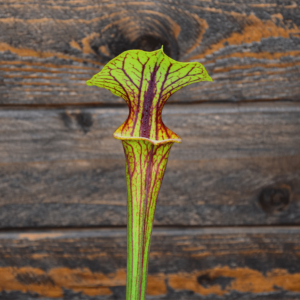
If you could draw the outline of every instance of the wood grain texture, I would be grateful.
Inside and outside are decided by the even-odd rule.
[[[100,70],[102,65],[125,50],[136,48],[151,51],[159,48],[163,44],[166,53],[175,59],[183,61],[195,60],[203,63],[214,80],[214,83],[202,83],[189,87],[173,96],[169,102],[187,102],[213,100],[219,101],[266,100],[280,99],[299,100],[300,90],[299,84],[300,76],[300,0],[290,1],[271,0],[264,3],[255,0],[207,1],[154,0],[150,2],[144,1],[98,1],[66,0],[57,2],[45,1],[41,2],[0,0],[0,103],[5,104],[103,103],[123,103],[122,100],[102,90],[85,86],[85,81]]]
[[[159,299],[300,299],[300,229],[296,227],[259,227],[255,228],[221,228],[199,229],[154,229],[149,264],[148,296]],[[111,299],[125,299],[126,239],[126,229],[92,229],[87,230],[70,230],[0,233],[0,299],[10,300],[47,299],[78,299],[82,300]]]
[[[159,196],[155,219],[155,225],[235,225],[300,224],[300,107],[298,103],[247,104],[167,106],[163,114],[164,123],[184,140],[182,144],[173,146]],[[120,141],[113,139],[112,133],[127,118],[127,110],[122,108],[70,108],[68,109],[42,109],[30,110],[9,109],[0,111],[0,206],[0,226],[4,228],[13,227],[126,225],[126,188],[124,155]]]

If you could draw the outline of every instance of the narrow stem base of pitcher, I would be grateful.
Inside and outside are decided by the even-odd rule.
[[[125,155],[127,187],[128,193],[127,220],[127,273],[126,300],[144,300],[146,295],[148,268],[148,263],[151,238],[156,202],[166,166],[170,150],[174,142],[155,145],[148,141],[144,140],[131,140],[122,140]]]

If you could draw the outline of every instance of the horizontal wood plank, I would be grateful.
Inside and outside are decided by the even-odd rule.
[[[199,229],[154,229],[149,263],[148,296],[157,299],[261,299],[300,299],[300,227],[258,227],[256,228],[221,228]],[[76,299],[85,300],[108,299],[125,299],[126,269],[126,229],[120,229],[90,229],[88,230],[67,230],[0,233],[0,298],[7,300],[47,299]]]
[[[155,218],[155,225],[229,225],[300,224],[300,103],[281,103],[209,105],[167,106],[162,116],[167,126],[182,137],[184,143],[173,145],[159,197]],[[29,110],[9,109],[0,111],[0,227],[5,228],[13,227],[126,225],[126,196],[125,166],[121,142],[112,138],[112,132],[127,118],[127,109],[91,108],[71,108],[69,109],[47,109]]]
[[[300,90],[300,1],[290,1],[270,0],[264,3],[254,0],[204,1],[156,0],[149,2],[144,0],[136,2],[128,0],[100,1],[84,0],[66,0],[55,3],[47,1],[40,2],[0,0],[0,104],[7,104],[110,103],[123,103],[123,100],[99,88],[86,86],[85,81],[100,70],[104,64],[123,51],[130,49],[141,49],[152,51],[164,45],[165,52],[176,60],[187,61],[199,61],[205,65],[214,82],[196,84],[171,97],[171,102],[188,102],[214,100],[219,101],[268,100],[280,99],[299,100]]]

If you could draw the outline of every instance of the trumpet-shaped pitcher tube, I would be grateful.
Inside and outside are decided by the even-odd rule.
[[[123,98],[127,103],[129,110],[128,118],[114,133],[114,138],[122,140],[125,156],[128,197],[127,216],[127,283],[126,300],[140,300],[145,299],[147,283],[148,263],[153,221],[157,198],[164,174],[170,150],[173,144],[181,142],[181,138],[164,125],[161,116],[163,107],[169,97],[179,89],[189,84],[201,81],[212,81],[205,69],[200,63],[182,63],[169,58],[161,49],[153,52],[147,52],[140,50],[131,50],[124,52],[112,60],[97,74],[91,80],[87,81],[87,85],[94,85],[108,89],[114,94]]]

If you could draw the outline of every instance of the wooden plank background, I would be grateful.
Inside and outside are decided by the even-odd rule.
[[[300,1],[221,0],[106,1],[78,0],[34,1],[0,0],[0,300],[125,300],[126,260],[126,190],[124,158],[120,141],[114,140],[112,134],[127,117],[128,111],[123,100],[102,89],[86,86],[85,81],[101,70],[104,64],[123,51],[135,48],[151,51],[163,47],[168,55],[179,61],[198,61],[204,64],[214,81],[190,86],[172,96],[163,113],[164,123],[183,138],[183,144],[173,146],[158,201],[149,267],[148,299],[181,300],[292,300],[300,299],[300,7]]]
[[[148,294],[156,299],[298,299],[300,291],[300,267],[299,263],[300,249],[300,232],[298,227],[283,228],[279,227],[268,228],[264,227],[250,228],[166,229],[154,230],[150,256]],[[5,247],[0,247],[0,271],[5,279],[0,282],[0,289],[15,290],[19,292],[2,292],[3,299],[30,299],[30,295],[38,294],[44,299],[92,299],[96,295],[100,295],[102,299],[124,299],[126,280],[126,229],[89,229],[87,230],[73,230],[10,232],[0,234],[0,241]]]
[[[256,103],[239,105],[233,104],[208,106],[202,105],[180,106],[170,106],[166,108],[163,117],[167,125],[183,138],[183,143],[174,145],[169,158],[168,167],[160,193],[155,219],[155,225],[237,225],[300,224],[300,103]],[[1,143],[0,150],[1,169],[0,174],[0,226],[4,228],[9,227],[56,226],[73,226],[126,225],[126,184],[123,151],[120,141],[113,139],[112,134],[126,118],[128,109],[118,108],[67,108],[65,109],[6,109],[0,112]],[[268,196],[267,202],[260,203],[261,194],[270,188],[278,194],[279,202],[275,202]],[[279,197],[286,192],[287,196]]]
[[[174,95],[170,100],[174,102],[222,101],[267,100],[282,99],[297,100],[300,92],[300,18],[299,0],[291,1],[270,0],[266,1],[251,0],[219,1],[210,0],[200,1],[192,0],[184,1],[176,0],[150,1],[96,1],[89,0],[27,1],[0,0],[0,61],[0,92],[2,104],[119,103],[123,101],[108,92],[86,86],[85,81],[100,70],[101,66],[116,55],[127,49],[140,48],[150,51],[164,45],[166,53],[178,60],[185,61],[195,60],[203,63],[215,82],[195,84]]]

